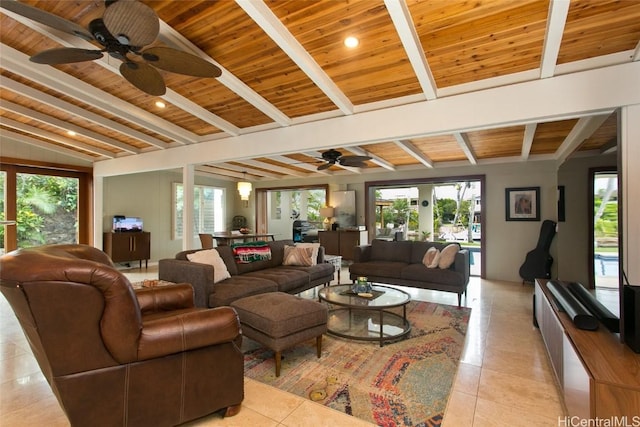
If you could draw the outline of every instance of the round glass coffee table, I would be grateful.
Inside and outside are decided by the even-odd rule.
[[[328,333],[337,336],[357,340],[378,341],[382,347],[385,342],[394,341],[407,335],[411,331],[411,326],[406,316],[406,306],[411,300],[410,294],[392,287],[373,285],[369,296],[361,296],[351,291],[351,285],[339,285],[322,288],[319,292],[319,301],[329,303]],[[394,308],[402,308],[402,315],[389,310]]]

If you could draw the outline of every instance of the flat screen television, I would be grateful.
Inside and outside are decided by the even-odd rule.
[[[141,232],[143,229],[143,220],[139,217],[115,216],[114,215],[113,220],[112,232]]]

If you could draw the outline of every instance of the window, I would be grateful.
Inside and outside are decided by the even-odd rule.
[[[225,210],[224,201],[224,189],[209,186],[195,185],[194,190],[193,222],[194,226],[194,236],[200,233],[207,233],[220,232],[225,230],[225,223],[224,214]],[[184,194],[183,185],[179,183],[173,183],[173,239],[179,239],[183,237],[183,198]]]
[[[87,200],[91,200],[91,173],[84,168],[76,168],[72,166],[48,164],[47,167],[29,166],[26,160],[20,165],[6,163],[0,164],[0,220],[8,219],[16,225],[0,225],[0,252],[7,252],[17,248],[24,248],[48,244],[71,243],[91,243],[91,230],[89,204]]]

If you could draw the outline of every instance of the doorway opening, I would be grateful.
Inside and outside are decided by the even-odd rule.
[[[618,173],[614,170],[595,170],[590,170],[591,204],[593,210],[591,214],[593,235],[593,245],[592,268],[593,282],[596,289],[619,289],[619,254],[618,223]]]
[[[469,250],[471,263],[470,275],[483,277],[485,261],[484,252],[484,219],[482,213],[484,185],[484,176],[469,176],[440,179],[403,181],[370,182],[365,184],[367,189],[366,194],[371,203],[367,201],[367,215],[366,222],[371,239],[457,242],[464,248]]]

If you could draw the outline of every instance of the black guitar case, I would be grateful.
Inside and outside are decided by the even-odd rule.
[[[545,220],[542,224],[538,242],[535,249],[528,252],[524,262],[519,269],[519,273],[524,282],[533,282],[535,278],[542,278],[549,279],[551,276],[551,267],[553,263],[553,259],[548,252],[552,241],[556,233],[556,222],[549,220]]]

